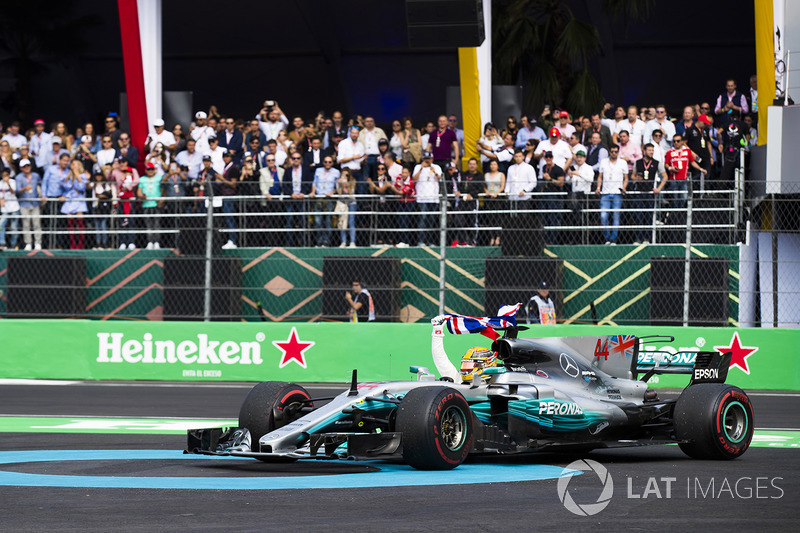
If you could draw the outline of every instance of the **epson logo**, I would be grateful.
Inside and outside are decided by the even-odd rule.
[[[539,404],[539,414],[554,415],[583,415],[583,411],[577,404],[571,403],[564,403],[556,401],[546,401]]]
[[[718,369],[694,369],[694,380],[718,379],[719,375]]]
[[[224,365],[258,365],[262,364],[260,340],[264,337],[263,333],[257,334],[257,341],[243,342],[209,340],[207,334],[197,334],[197,341],[185,340],[177,342],[170,340],[153,340],[152,334],[144,333],[142,340],[132,339],[124,340],[124,333],[98,333],[98,363],[193,364]]]

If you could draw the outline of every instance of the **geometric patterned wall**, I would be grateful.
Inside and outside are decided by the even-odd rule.
[[[397,257],[401,259],[401,322],[415,322],[438,314],[440,258],[437,247],[429,248],[246,248],[224,251],[225,255],[239,256],[242,263],[242,320],[258,320],[257,302],[261,303],[266,319],[272,321],[317,321],[321,318],[322,256],[350,256]],[[563,303],[563,320],[569,323],[591,323],[589,303],[594,300],[600,324],[647,324],[649,320],[649,281],[650,257],[684,257],[685,247],[678,245],[605,246],[584,245],[580,246],[550,246],[544,250],[545,256],[564,259],[564,288],[553,288]],[[136,249],[132,250],[108,250],[5,252],[0,255],[0,318],[6,313],[6,260],[11,255],[34,255],[83,256],[87,258],[87,318],[97,319],[161,320],[162,308],[163,258],[177,253],[171,249],[152,250]],[[497,246],[446,249],[446,311],[474,316],[484,314],[484,265],[486,257],[501,255]],[[692,247],[693,257],[726,257],[729,261],[729,324],[736,325],[738,314],[738,246],[710,245]]]

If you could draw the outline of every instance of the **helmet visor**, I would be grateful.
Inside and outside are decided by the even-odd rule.
[[[482,368],[479,362],[469,359],[465,359],[467,360],[462,360],[461,365],[461,374],[466,375],[470,374],[476,369]]]

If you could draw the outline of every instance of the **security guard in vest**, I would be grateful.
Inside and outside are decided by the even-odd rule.
[[[538,285],[537,293],[526,303],[527,324],[556,324],[556,318],[554,302],[549,296],[549,286],[544,280]]]

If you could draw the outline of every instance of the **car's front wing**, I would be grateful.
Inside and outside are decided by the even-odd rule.
[[[184,453],[207,455],[252,457],[260,459],[275,458],[300,459],[336,459],[361,460],[381,458],[386,459],[402,459],[402,434],[398,432],[364,433],[327,433],[311,434],[305,445],[291,452],[274,453],[254,450],[250,440],[249,432],[244,428],[204,428],[189,430],[187,434],[187,448]]]

